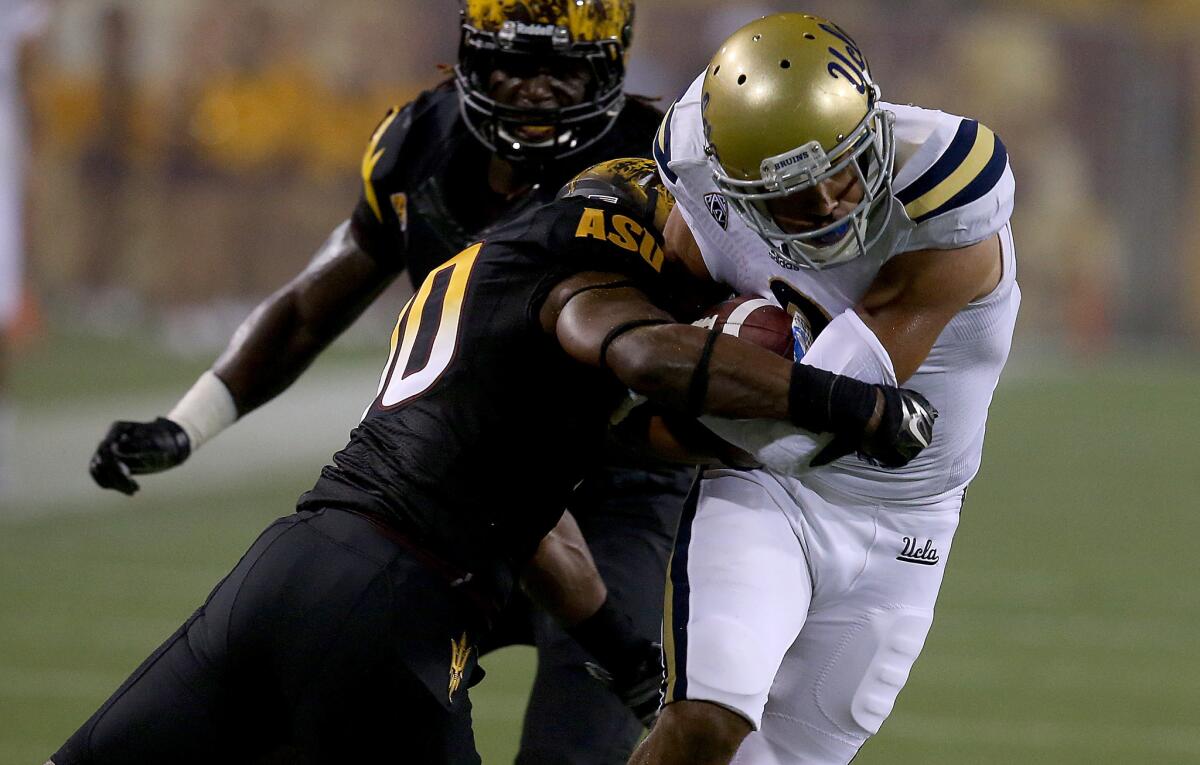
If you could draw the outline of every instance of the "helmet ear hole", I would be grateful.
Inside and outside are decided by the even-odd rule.
[[[739,86],[744,85],[747,80],[747,76],[745,74],[741,74],[738,78],[737,83]]]
[[[786,70],[791,68],[791,61],[787,59],[783,59],[780,63],[781,68]]]

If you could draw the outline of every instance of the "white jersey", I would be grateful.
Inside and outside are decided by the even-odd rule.
[[[1015,185],[1004,146],[990,130],[973,120],[911,106],[880,104],[895,115],[896,166],[893,187],[893,212],[886,231],[865,255],[840,266],[818,271],[799,268],[773,250],[731,210],[716,187],[706,156],[700,104],[703,74],[667,114],[654,146],[661,172],[699,246],[710,275],[739,293],[774,299],[790,310],[799,309],[827,320],[858,304],[882,265],[897,254],[916,250],[961,248],[999,234],[1003,253],[1003,278],[993,293],[967,306],[950,321],[919,370],[904,385],[925,395],[941,413],[931,446],[903,469],[885,471],[851,456],[804,475],[800,480],[820,492],[823,486],[850,499],[924,505],[961,491],[980,467],[987,410],[1008,354],[1021,295],[1015,280],[1015,253],[1009,226]]]

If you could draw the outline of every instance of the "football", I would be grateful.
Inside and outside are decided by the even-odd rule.
[[[792,317],[772,301],[756,296],[739,296],[721,303],[710,309],[693,325],[716,330],[754,344],[789,359],[794,359],[794,338]]]

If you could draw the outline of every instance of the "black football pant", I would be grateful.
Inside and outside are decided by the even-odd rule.
[[[644,728],[615,696],[587,674],[584,662],[595,661],[552,618],[520,596],[514,598],[498,629],[483,640],[481,651],[519,643],[536,645],[538,657],[537,672],[524,723],[516,765],[625,765]],[[603,468],[588,477],[575,492],[569,510],[575,516],[617,608],[631,616],[638,634],[655,641],[660,639],[666,569],[678,521],[694,470],[651,472]]]
[[[297,513],[274,522],[259,538],[198,611],[148,659],[54,756],[55,765],[103,765],[283,763],[479,763],[471,732],[468,688],[476,674],[477,612],[469,599],[409,548],[381,534],[372,522],[342,510]]]

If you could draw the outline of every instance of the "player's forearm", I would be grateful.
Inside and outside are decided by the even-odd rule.
[[[227,348],[212,369],[228,388],[236,403],[239,415],[243,415],[264,404],[287,389],[335,339],[341,335],[392,280],[395,274],[385,272],[370,258],[359,251],[350,234],[348,222],[337,228],[307,269],[257,307],[233,336]]]
[[[789,419],[789,387],[792,371],[791,362],[771,352],[731,338],[716,337],[706,364],[702,358],[710,338],[710,331],[690,325],[670,324],[640,329],[615,343],[606,356],[609,366],[619,379],[633,390],[662,405],[678,411],[742,419]]]
[[[294,317],[294,311],[286,294],[276,293],[256,309],[237,331],[226,350],[210,370],[204,373],[168,414],[167,419],[182,427],[187,436],[189,450],[193,452],[238,420],[242,416],[275,396],[293,382],[324,346],[301,338]]]
[[[556,619],[575,642],[594,657],[616,683],[614,690],[618,692],[643,673],[649,656],[657,668],[657,645],[637,630],[629,616],[611,599],[580,529],[570,513],[565,512],[556,527],[542,541],[535,555],[522,572],[522,586],[535,603]]]
[[[213,371],[227,386],[236,403],[239,416],[244,415],[269,401],[287,389],[340,333],[340,329],[325,327],[316,332],[309,328],[296,303],[296,296],[286,289],[273,295],[257,307],[236,332],[229,345],[213,366]]]
[[[522,586],[531,599],[566,627],[574,626],[594,614],[605,601],[607,591],[578,525],[569,513],[564,513],[558,524],[541,542],[537,551],[522,573]]]

